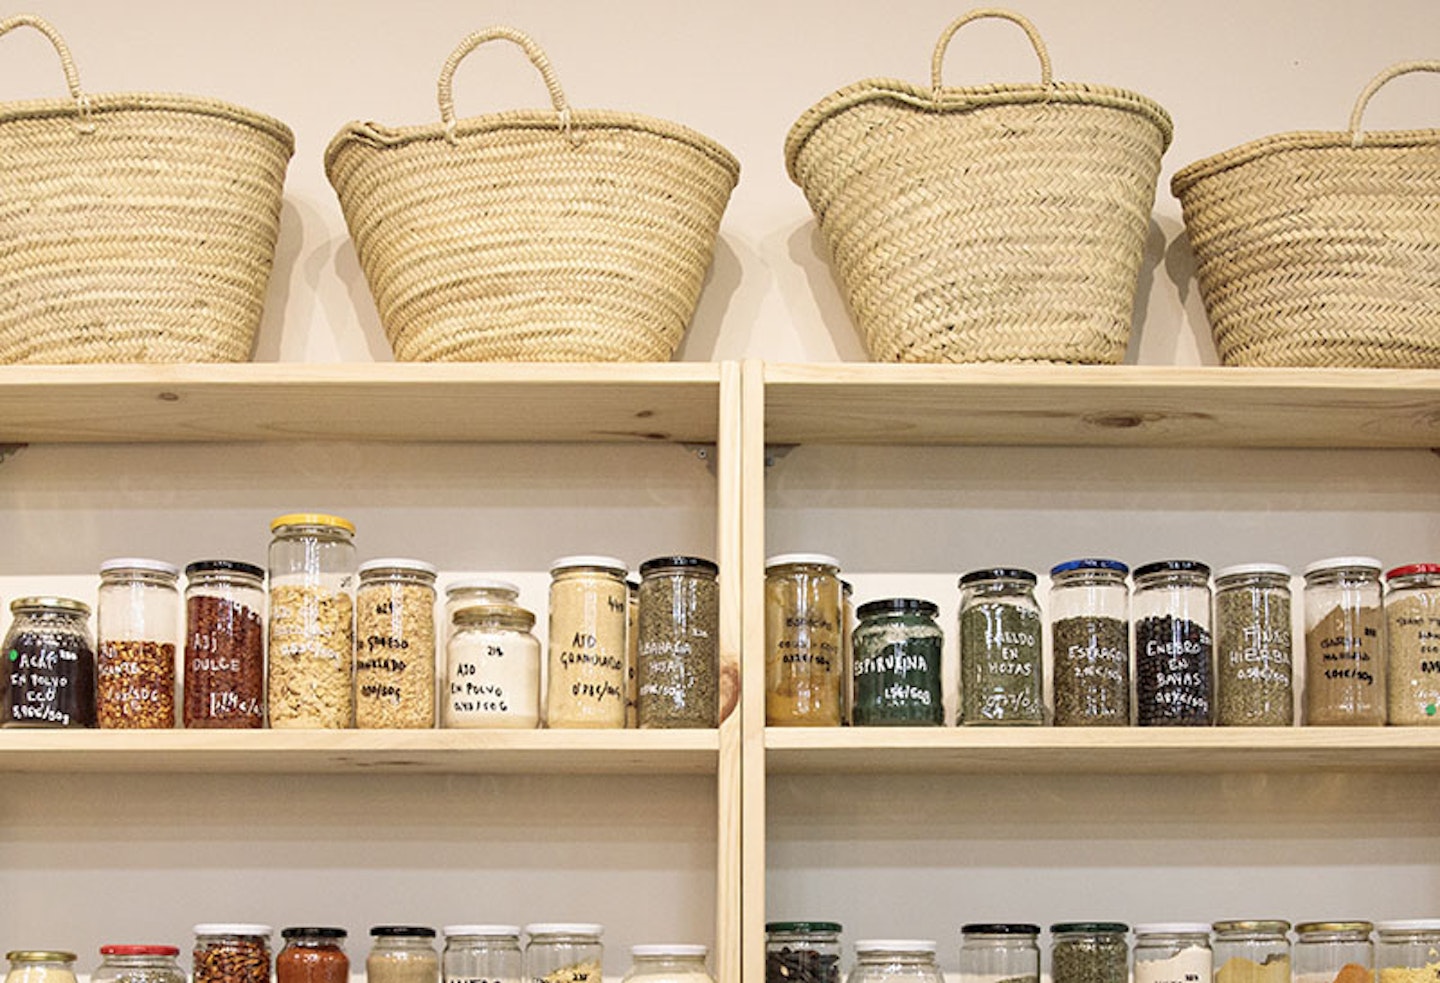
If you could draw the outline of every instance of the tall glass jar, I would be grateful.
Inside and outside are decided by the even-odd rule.
[[[447,628],[447,642],[454,629],[454,617],[458,609],[479,604],[517,604],[520,592],[520,587],[512,582],[500,579],[475,577],[457,580],[448,584],[445,589],[445,604],[444,617]]]
[[[97,611],[96,698],[98,727],[105,729],[169,729],[175,726],[176,653],[179,647],[179,568],[163,561],[140,558],[116,558],[101,563]]]
[[[573,556],[557,559],[551,566],[546,722],[550,728],[621,728],[625,727],[626,657],[628,602],[626,582],[627,568],[622,560],[603,556]]]
[[[1440,725],[1440,564],[1415,564],[1392,569],[1386,575],[1385,616],[1388,722],[1392,725]]]
[[[1386,721],[1385,692],[1385,645],[1380,562],[1371,557],[1336,557],[1312,563],[1304,570],[1306,643],[1305,723],[1311,725],[1383,725]]]
[[[718,565],[708,560],[685,555],[651,559],[640,565],[641,580],[638,603],[638,664],[637,719],[640,728],[707,728],[716,726],[718,707],[719,645],[719,612]]]
[[[1337,921],[1333,922],[1309,922],[1297,924],[1293,966],[1293,983],[1374,983],[1374,946],[1371,939],[1373,924],[1367,921]]]
[[[840,923],[819,921],[767,922],[765,983],[793,983],[799,979],[809,983],[840,983],[841,927]]]
[[[1130,721],[1129,567],[1112,559],[1087,558],[1068,561],[1052,567],[1049,597],[1053,666],[1054,725],[1059,726],[1126,726]]]
[[[1135,570],[1132,603],[1135,638],[1136,723],[1142,726],[1207,726],[1213,722],[1213,693],[1210,570],[1206,564],[1190,560],[1170,560],[1147,564]]]
[[[435,929],[423,926],[382,925],[371,928],[372,944],[366,962],[366,983],[440,983],[440,960],[434,946]]]
[[[631,947],[632,965],[621,983],[714,983],[706,965],[708,947],[703,945],[681,944],[644,944]]]
[[[844,660],[842,592],[838,560],[828,555],[795,553],[773,556],[767,560],[765,585],[766,669],[766,725],[840,726],[843,720],[843,688]]]
[[[511,925],[481,925],[446,925],[443,930],[445,941],[442,956],[442,983],[521,983],[525,979],[523,955],[519,942],[520,927]]]
[[[445,693],[442,703],[442,726],[449,728],[488,729],[534,729],[540,725],[541,654],[539,641],[531,632],[536,618],[531,612],[513,604],[478,603],[456,609],[447,647]]]
[[[867,602],[858,609],[859,624],[853,634],[853,723],[857,726],[897,726],[943,725],[942,633],[937,623],[938,607],[931,601],[909,598],[895,598]]]
[[[5,983],[76,983],[74,964],[77,958],[74,952],[55,950],[11,950],[6,955],[9,965]]]
[[[1135,941],[1133,952],[1133,983],[1209,983],[1213,969],[1209,925],[1204,923],[1152,923],[1134,925]]]
[[[257,565],[231,560],[194,561],[185,568],[187,583],[185,593],[186,621],[184,676],[183,721],[186,728],[217,729],[253,729],[263,727],[265,715],[264,613],[265,607],[264,570]]]
[[[424,561],[399,558],[383,558],[360,564],[356,599],[355,726],[362,729],[426,729],[435,726],[436,629],[434,620],[436,567]]]
[[[1129,983],[1128,925],[1116,922],[1073,922],[1052,925],[1051,974],[1053,983]]]
[[[96,659],[88,625],[89,607],[76,599],[41,596],[18,598],[11,603],[12,621],[3,645],[9,656],[4,673],[0,673],[0,727],[92,728],[96,726]]]
[[[1291,925],[1285,920],[1226,920],[1213,923],[1213,949],[1214,983],[1291,983],[1291,949],[1288,933]]]
[[[270,940],[273,930],[269,925],[246,923],[203,923],[194,926],[195,943],[192,955],[193,983],[270,983]]]
[[[1378,983],[1433,983],[1440,978],[1440,919],[1380,921],[1376,923]]]
[[[280,932],[285,944],[275,959],[275,983],[349,983],[349,960],[343,947],[347,934],[346,929],[335,927],[287,927]]]
[[[1291,726],[1294,722],[1294,708],[1290,571],[1280,564],[1254,563],[1222,568],[1215,576],[1216,724],[1223,726]]]
[[[1040,975],[1039,925],[1024,923],[971,923],[963,926],[960,954],[960,983],[1038,983]]]
[[[269,552],[270,581],[268,707],[271,728],[347,728],[353,726],[354,600],[356,573],[353,523],[337,516],[309,513],[279,516],[271,523],[272,537]]]
[[[848,978],[848,983],[944,983],[944,977],[936,962],[936,942],[929,940],[858,940],[854,943],[857,961]]]
[[[1031,571],[1001,568],[971,571],[960,578],[959,644],[960,662],[960,725],[1039,725],[1044,723],[1042,640],[1041,613],[1033,591],[1038,578]]]
[[[101,945],[102,963],[90,977],[91,983],[187,983],[187,976],[177,963],[179,948],[167,945],[122,945]]]
[[[590,923],[537,923],[526,926],[525,932],[529,936],[524,955],[527,979],[532,983],[601,983],[603,967],[603,925]]]

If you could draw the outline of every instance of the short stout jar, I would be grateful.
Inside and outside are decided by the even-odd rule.
[[[567,556],[552,563],[548,639],[546,718],[549,728],[621,728],[625,727],[626,657],[628,611],[627,568],[622,560],[604,556]]]
[[[532,923],[524,928],[528,938],[524,956],[527,977],[530,983],[601,983],[603,968],[603,925],[591,923]]]
[[[1290,922],[1276,919],[1255,920],[1221,920],[1213,923],[1212,959],[1214,968],[1214,983],[1291,983],[1291,947],[1289,939]]]
[[[524,976],[523,953],[519,945],[520,927],[511,925],[470,924],[445,926],[443,930],[445,941],[442,956],[442,983],[522,983]]]
[[[76,983],[74,964],[77,958],[74,952],[56,950],[13,950],[6,953],[9,965],[5,983]]]
[[[249,923],[202,923],[194,926],[195,941],[192,957],[193,983],[270,983],[271,973],[270,940],[274,929],[269,925]]]
[[[1051,955],[1053,983],[1129,983],[1128,925],[1116,922],[1071,922],[1051,925],[1052,942]]]
[[[1151,923],[1134,925],[1135,941],[1133,951],[1133,983],[1206,983],[1211,980],[1213,969],[1209,925],[1204,923]]]
[[[440,960],[434,946],[436,931],[432,928],[423,926],[384,925],[371,928],[372,945],[366,960],[366,983],[440,983]]]
[[[1440,919],[1380,921],[1375,924],[1377,939],[1376,953],[1377,971],[1377,983],[1432,983],[1440,978]]]
[[[456,608],[446,650],[446,675],[441,717],[443,727],[471,729],[535,729],[541,722],[540,698],[541,662],[540,644],[532,632],[535,616],[526,609],[507,603],[477,603]]]
[[[706,965],[708,947],[700,944],[642,944],[631,947],[632,965],[621,983],[714,983]]]
[[[765,983],[793,983],[799,979],[809,983],[840,983],[841,923],[822,921],[767,922]]]
[[[349,983],[349,961],[344,949],[346,929],[334,927],[288,927],[280,931],[284,944],[275,961],[275,983]]]
[[[168,562],[142,558],[116,558],[101,563],[97,612],[96,693],[98,726],[103,729],[169,729],[175,727],[176,658],[179,647],[179,569]]]
[[[112,944],[99,947],[103,962],[90,977],[90,983],[187,983],[187,976],[177,963],[178,947],[166,945],[144,945]]]
[[[858,940],[854,943],[856,962],[846,983],[944,983],[944,977],[939,968],[936,959],[937,943],[932,940]]]
[[[765,608],[766,643],[765,658],[766,725],[839,726],[843,723],[844,698],[842,682],[844,672],[843,609],[838,560],[828,555],[795,553],[773,556],[766,561]]]
[[[1374,947],[1371,937],[1373,926],[1370,921],[1305,922],[1295,925],[1296,939],[1293,964],[1293,983],[1374,983]]]
[[[31,728],[92,728],[96,726],[96,658],[88,622],[90,608],[76,599],[48,596],[20,597],[11,602],[12,621],[3,645],[8,657],[0,681],[0,726]]]
[[[1024,923],[971,923],[963,926],[960,954],[960,983],[1039,983],[1040,974],[1039,925]]]
[[[1385,643],[1380,561],[1367,557],[1350,556],[1327,559],[1310,564],[1304,572],[1306,686],[1304,696],[1305,724],[1326,726],[1385,725]]]
[[[854,695],[852,719],[855,726],[936,726],[944,724],[942,665],[942,632],[937,623],[938,607],[932,601],[910,598],[892,598],[867,602],[858,608],[859,623],[853,634],[852,688]]]

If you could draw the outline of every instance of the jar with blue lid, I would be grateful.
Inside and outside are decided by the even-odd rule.
[[[857,726],[943,726],[942,632],[937,622],[938,606],[931,601],[912,598],[893,598],[868,602],[857,608],[859,623],[853,634],[853,723]]]
[[[1049,599],[1053,665],[1054,724],[1058,726],[1124,726],[1130,723],[1130,671],[1128,566],[1118,560],[1084,557],[1052,566]]]

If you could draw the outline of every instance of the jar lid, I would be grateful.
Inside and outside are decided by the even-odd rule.
[[[701,944],[640,944],[631,946],[631,953],[633,957],[662,957],[669,956],[685,958],[703,958],[708,955],[708,946]]]
[[[991,580],[1017,580],[1033,585],[1037,582],[1037,577],[1032,571],[1016,568],[990,568],[970,571],[959,578],[959,586],[965,586],[972,583]]]
[[[486,578],[467,578],[451,582],[445,590],[447,597],[467,591],[482,591],[507,592],[517,597],[520,592],[520,587],[512,582],[500,579]]]
[[[301,926],[299,927],[287,927],[281,930],[281,937],[287,939],[301,937],[313,937],[333,939],[345,939],[348,933],[344,928],[334,927],[317,927]]]
[[[198,936],[263,936],[268,938],[273,932],[273,927],[269,925],[253,923],[201,923],[195,925],[193,931]]]
[[[1308,577],[1315,573],[1332,570],[1347,569],[1360,569],[1369,570],[1379,573],[1383,566],[1380,560],[1372,557],[1360,556],[1340,556],[1315,561],[1307,565],[1303,571],[1303,576]]]
[[[13,962],[74,962],[77,958],[76,953],[60,950],[14,950],[6,953],[6,960]]]
[[[937,943],[933,940],[868,939],[855,941],[854,947],[857,954],[870,952],[885,953],[935,953],[937,949]]]
[[[529,936],[563,935],[592,936],[597,938],[603,935],[604,929],[603,925],[596,923],[532,923],[525,926],[524,931]]]
[[[180,951],[178,947],[167,945],[154,945],[112,944],[100,946],[99,951],[101,955],[134,956],[158,956],[173,957],[178,956]]]
[[[550,570],[552,574],[563,569],[579,567],[595,567],[611,570],[623,576],[628,573],[628,568],[624,561],[611,556],[597,555],[573,555],[558,558],[552,562]]]
[[[1015,935],[1038,935],[1040,931],[1040,926],[1036,924],[1024,923],[970,923],[962,926],[962,934]]]
[[[1216,582],[1230,578],[1261,575],[1272,575],[1290,577],[1291,573],[1288,567],[1280,564],[1264,562],[1256,562],[1227,566],[1215,572]]]
[[[1086,933],[1122,934],[1129,932],[1129,927],[1126,923],[1114,922],[1070,922],[1068,923],[1055,923],[1050,926],[1050,931],[1055,934]]]
[[[1123,575],[1129,573],[1129,567],[1124,563],[1118,560],[1098,558],[1082,558],[1059,563],[1051,568],[1050,573],[1052,577],[1056,575],[1078,570],[1103,570],[1116,572]]]
[[[402,937],[409,936],[431,938],[437,936],[434,928],[424,926],[388,925],[379,925],[371,928],[369,934],[373,937]]]
[[[778,921],[766,923],[765,928],[766,933],[794,934],[803,933],[833,933],[837,934],[843,931],[841,924],[836,922],[822,921]]]
[[[442,930],[445,937],[494,937],[517,938],[521,932],[520,927],[515,925],[481,924],[469,924],[467,925],[454,925],[444,926]]]
[[[1357,920],[1351,921],[1322,921],[1298,923],[1294,927],[1297,934],[1326,933],[1370,933],[1374,927],[1372,922]]]
[[[1279,934],[1285,934],[1290,930],[1291,926],[1287,920],[1272,919],[1270,920],[1224,920],[1213,922],[1212,927],[1215,932],[1259,932]]]
[[[31,596],[14,599],[10,605],[10,610],[14,613],[32,610],[54,610],[88,616],[90,612],[89,606],[83,602],[75,599],[55,596]]]
[[[1199,561],[1183,560],[1166,560],[1151,562],[1134,569],[1134,576],[1137,580],[1153,574],[1165,572],[1188,572],[1195,573],[1208,577],[1210,573],[1210,567],[1204,563]]]
[[[1162,922],[1160,923],[1144,923],[1134,925],[1132,929],[1137,936],[1146,935],[1186,935],[1201,934],[1208,935],[1212,927],[1206,923],[1174,922]]]
[[[372,574],[377,571],[398,570],[423,574],[433,578],[438,574],[438,568],[434,565],[425,561],[415,559],[390,557],[369,560],[361,563],[357,569],[358,573],[363,579],[367,573]]]
[[[472,626],[480,624],[485,621],[500,618],[508,618],[522,623],[527,630],[535,624],[535,615],[525,608],[510,604],[482,604],[466,605],[457,609],[453,616],[453,622],[460,626]]]
[[[1387,920],[1374,922],[1377,932],[1440,932],[1440,919],[1413,919],[1411,920]]]
[[[1418,563],[1393,568],[1384,575],[1387,581],[1391,579],[1424,574],[1440,574],[1440,564]]]
[[[710,560],[698,557],[677,555],[673,556],[653,558],[640,563],[639,573],[643,577],[656,570],[677,568],[692,569],[714,576],[718,574],[718,564]]]
[[[322,513],[290,513],[278,517],[272,520],[270,527],[272,533],[285,526],[322,526],[339,528],[353,535],[355,531],[355,526],[351,521],[335,515]]]
[[[102,575],[109,572],[131,569],[160,574],[173,578],[178,578],[180,570],[176,565],[164,561],[146,558],[134,557],[120,557],[104,560],[99,567],[99,571]]]
[[[792,565],[813,565],[834,567],[838,570],[840,566],[839,560],[835,557],[830,555],[817,553],[787,553],[771,556],[766,560],[765,567],[767,571],[776,567]]]
[[[927,600],[912,598],[890,598],[870,601],[859,606],[856,613],[859,618],[863,619],[889,613],[914,613],[933,617],[938,615],[938,606],[933,602]]]
[[[219,559],[192,562],[183,569],[187,578],[201,573],[216,572],[233,572],[253,577],[262,580],[266,572],[263,568],[257,565],[241,561]]]

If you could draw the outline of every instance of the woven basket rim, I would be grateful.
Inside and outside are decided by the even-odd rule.
[[[861,104],[874,101],[892,101],[940,115],[967,113],[996,106],[1047,102],[1104,107],[1133,112],[1151,121],[1163,135],[1162,153],[1171,144],[1174,123],[1167,111],[1153,100],[1133,91],[1105,85],[1069,82],[1056,82],[1048,86],[1038,83],[999,83],[966,87],[944,87],[938,90],[897,79],[873,78],[853,83],[830,94],[805,111],[791,127],[785,142],[785,155],[788,173],[796,183],[800,183],[795,170],[796,162],[810,136],[827,120]]]
[[[125,93],[86,94],[89,115],[93,116],[126,111],[166,111],[208,116],[246,125],[268,134],[286,146],[289,154],[293,155],[295,138],[289,126],[275,118],[235,104],[211,98],[172,93],[131,92]],[[75,119],[80,115],[75,100],[67,98],[0,102],[0,124],[19,120],[56,118]]]
[[[1179,197],[1200,181],[1264,158],[1296,151],[1342,149],[1346,150],[1401,149],[1432,145],[1440,147],[1440,128],[1385,131],[1360,131],[1360,145],[1355,144],[1355,134],[1345,131],[1298,131],[1276,134],[1254,140],[1188,165],[1175,173],[1171,181],[1172,194]]]

